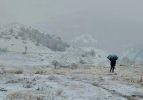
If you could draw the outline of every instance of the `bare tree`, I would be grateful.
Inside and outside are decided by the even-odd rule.
[[[54,60],[53,62],[52,60],[52,65],[53,63],[55,70],[59,64],[58,61]]]
[[[25,52],[24,50],[23,54],[27,54],[27,50],[28,48],[29,47],[25,46]]]

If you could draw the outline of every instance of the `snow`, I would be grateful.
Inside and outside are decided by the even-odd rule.
[[[86,34],[84,35],[82,35],[78,36],[72,40],[71,41],[71,45],[75,47],[96,47],[97,41],[93,36]]]
[[[80,47],[74,47],[72,46],[68,48],[65,52],[55,52],[44,46],[40,45],[39,46],[35,45],[35,43],[28,39],[24,40],[23,40],[20,38],[15,38],[15,37],[18,33],[21,27],[31,28],[20,24],[14,23],[15,24],[11,24],[3,26],[1,31],[0,32],[0,33],[4,33],[2,38],[0,38],[0,47],[2,48],[6,48],[7,50],[7,52],[5,53],[1,53],[0,57],[1,63],[2,64],[6,65],[17,66],[21,65],[25,66],[27,65],[32,66],[37,65],[35,66],[41,65],[48,66],[52,66],[52,61],[57,61],[62,66],[69,66],[73,64],[80,64],[80,62],[81,60],[87,64],[96,65],[102,65],[100,64],[106,65],[102,63],[106,61],[106,59],[107,53],[101,50],[94,47],[93,44],[95,44],[95,40],[96,41],[92,36],[86,35],[78,37],[75,39],[73,45],[79,43],[79,41],[84,45]],[[95,56],[93,56],[89,54],[92,50],[93,51],[95,52]],[[25,47],[27,47],[27,54],[21,54],[25,51]],[[10,28],[14,30],[13,33],[9,33]],[[90,45],[91,43],[91,48],[85,46]],[[86,55],[86,57],[82,57],[82,55]],[[3,37],[8,37],[8,39],[6,38]],[[86,43],[84,42],[82,41],[86,41]],[[7,33],[9,34],[6,34]]]
[[[22,99],[31,100],[37,100],[37,98],[42,98],[42,100],[102,100],[127,100],[136,94],[141,94],[137,97],[142,99],[143,89],[140,83],[129,84],[125,78],[127,77],[132,80],[132,73],[136,80],[140,77],[141,70],[132,70],[124,67],[124,71],[120,66],[116,69],[119,74],[109,74],[108,69],[109,64],[107,60],[108,52],[98,49],[95,46],[97,41],[92,36],[86,35],[78,37],[71,42],[70,47],[65,50],[67,51],[62,52],[58,51],[54,51],[42,45],[37,46],[34,42],[29,39],[24,40],[20,38],[15,38],[15,36],[18,32],[21,27],[28,27],[26,26],[17,24],[13,23],[15,24],[11,24],[4,26],[0,26],[0,33],[3,35],[0,38],[0,49],[6,49],[6,51],[0,50],[0,66],[1,70],[0,77],[0,88],[7,90],[7,91],[0,91],[0,100],[4,100],[6,97],[11,100],[18,100]],[[58,61],[58,68],[54,69],[53,61]],[[73,64],[78,67],[74,69],[70,69]],[[10,34],[10,28],[14,29],[13,34]],[[27,47],[27,51],[25,55],[23,52],[25,51],[25,47]],[[22,71],[19,75],[17,71]],[[89,67],[93,65],[95,67]]]
[[[128,59],[128,62],[132,64],[138,65],[143,64],[143,49],[142,45],[137,46],[139,45],[136,46],[128,47],[123,53],[121,57],[121,64],[123,61],[122,60],[126,59],[124,58]]]
[[[38,93],[42,94],[44,98],[55,98],[49,100],[64,100],[62,99],[69,100],[127,100],[127,96],[131,97],[137,93],[139,94],[143,94],[143,88],[140,87],[132,84],[129,85],[128,83],[118,80],[112,80],[112,77],[115,75],[108,75],[108,79],[107,76],[97,74],[94,76],[95,75],[83,74],[86,76],[81,76],[83,75],[79,73],[79,74],[72,74],[72,77],[70,74],[64,75],[55,75],[57,74],[50,76],[52,75],[26,75],[22,74],[17,76],[10,76],[14,78],[11,79],[10,77],[6,77],[7,80],[14,80],[16,81],[16,83],[11,83],[3,84],[6,82],[0,83],[1,87],[2,87],[8,90],[8,92],[0,92],[2,98],[7,95],[12,95],[12,93],[17,93],[17,95],[19,94],[24,95],[26,96],[25,92],[28,91],[33,94],[32,96],[36,95]],[[30,88],[24,87],[26,84],[30,84],[31,86]],[[95,82],[95,80],[98,85],[94,85],[91,83]],[[83,81],[82,77],[86,77]],[[16,98],[18,97],[14,97],[12,98]],[[15,80],[19,80],[20,81],[17,81]],[[22,99],[23,96],[21,96]],[[5,80],[0,80],[3,81]],[[20,91],[18,92],[15,91]],[[102,77],[102,81],[101,79]]]

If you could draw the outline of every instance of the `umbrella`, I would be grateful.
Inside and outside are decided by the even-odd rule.
[[[112,54],[107,57],[109,60],[118,60],[118,56],[114,54]]]

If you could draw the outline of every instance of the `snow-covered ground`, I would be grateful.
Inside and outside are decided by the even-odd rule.
[[[22,37],[17,37],[20,28],[25,26],[17,24],[10,25],[2,26],[0,28],[0,100],[143,100],[143,87],[142,89],[143,81],[143,71],[142,66],[139,65],[134,67],[129,65],[127,66],[117,66],[116,73],[112,74],[108,72],[109,68],[109,63],[107,59],[108,53],[102,50],[95,48],[96,40],[91,36],[87,35],[78,37],[70,43],[70,47],[66,48],[66,51],[61,52],[59,51],[53,51],[47,47],[41,44],[37,44],[38,39],[33,41],[29,38],[23,40]],[[29,34],[34,31],[29,30]],[[50,45],[51,48],[54,44]]]
[[[94,67],[86,69],[82,68],[71,70],[68,68],[59,69],[43,68],[35,70],[36,69],[32,69],[28,71],[25,68],[22,73],[18,74],[13,72],[15,70],[8,69],[4,69],[6,72],[6,74],[1,74],[0,81],[0,100],[142,100],[143,98],[143,88],[137,77],[135,78],[139,81],[131,80],[130,73],[128,73],[129,69],[128,68],[124,68],[124,72],[126,72],[126,74],[121,73],[123,67],[118,67],[115,74],[112,74],[108,72],[108,68]],[[138,70],[138,73],[139,72],[143,71],[143,70]],[[136,73],[132,73],[132,75],[136,75]]]
[[[61,66],[69,66],[73,64],[80,64],[101,65],[105,65],[106,61],[107,53],[101,50],[94,47],[93,45],[94,45],[96,40],[91,36],[82,36],[78,37],[74,40],[72,42],[70,45],[70,47],[66,49],[67,50],[63,52],[57,51],[53,51],[47,47],[42,45],[42,44],[37,45],[35,42],[39,38],[37,36],[41,36],[42,32],[41,34],[39,30],[39,33],[33,33],[31,32],[35,32],[36,29],[19,24],[13,23],[15,24],[10,24],[3,26],[1,26],[0,31],[0,60],[1,64],[13,66],[18,66],[20,65],[25,66],[23,65],[30,66],[36,66],[40,65],[43,66],[43,65],[47,66],[51,66],[53,61],[57,61]],[[29,33],[24,33],[26,38],[27,39],[23,39],[23,36],[21,35],[21,27],[23,29],[24,26],[24,31],[22,31],[23,32],[27,32]],[[33,42],[33,38],[30,38],[31,35],[35,36],[37,38],[36,40],[35,37]],[[78,41],[81,41],[82,45],[81,43],[82,46],[77,46],[77,44],[81,42]],[[54,45],[56,45],[51,43],[50,46]],[[91,45],[89,48],[88,44],[92,44]],[[34,35],[32,34],[37,34],[36,36]],[[48,38],[51,39],[52,39],[52,37]],[[26,54],[22,54],[25,53],[26,51]],[[45,38],[43,37],[42,37],[43,39]],[[86,43],[84,42],[85,40],[86,42]]]

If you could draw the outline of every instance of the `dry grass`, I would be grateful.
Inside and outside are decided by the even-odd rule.
[[[6,97],[6,100],[55,100],[55,98],[54,94],[50,91],[48,91],[44,94],[38,93],[35,91],[16,91],[18,92],[13,92],[9,93]]]
[[[5,70],[6,74],[23,74],[24,73],[23,69],[13,68],[8,68],[6,69]]]
[[[29,70],[32,74],[47,75],[51,75],[55,74],[60,75],[64,75],[85,74],[85,75],[88,74],[94,77],[95,76],[103,76],[103,77],[108,75],[112,77],[112,80],[121,80],[121,82],[126,81],[124,82],[133,83],[137,83],[143,85],[143,70],[142,66],[138,67],[133,67],[117,66],[115,72],[116,74],[111,74],[109,71],[109,67],[99,67],[95,66],[97,67],[79,67],[75,69],[65,68],[54,69],[50,68],[37,68]],[[56,100],[55,99],[55,97],[62,97],[63,91],[64,90],[59,90],[52,92],[54,91],[49,90],[42,94],[40,90],[38,91],[40,92],[36,93],[32,91],[22,91],[12,92],[7,95],[6,100],[47,100],[47,99],[44,98],[47,98],[48,96],[48,100]],[[22,74],[23,72],[23,70],[19,69],[10,69],[5,71],[7,71],[7,73],[18,74]],[[91,84],[98,87],[98,82],[95,82]],[[75,85],[71,88],[77,88],[79,87]]]
[[[109,72],[110,67],[104,67],[94,66],[82,67],[82,66],[75,69],[67,68],[52,69],[54,68],[35,68],[28,70],[29,72],[33,74],[46,75],[51,75],[55,74],[60,75],[67,75],[78,74],[82,74],[99,75],[103,76],[106,75],[116,75]],[[118,74],[115,76],[119,76],[117,77],[113,77],[113,80],[118,80],[118,79],[129,82],[130,83],[141,83],[142,85],[143,81],[143,70],[142,66],[134,67],[130,66],[132,67],[121,66],[117,66],[115,70],[115,74],[116,73]],[[17,68],[13,69],[15,68],[6,70],[6,73],[17,74],[22,74],[25,72],[21,69],[15,69]]]
[[[24,91],[26,92],[17,91],[19,92],[14,92],[10,93],[6,96],[6,100],[33,100],[33,98],[34,98],[32,93],[29,91]],[[35,98],[35,100],[36,100],[36,99]]]
[[[142,85],[143,85],[143,76],[142,74],[137,82]]]
[[[143,75],[143,73],[142,75],[143,70],[142,66],[136,67],[129,67],[121,66],[123,67],[119,67],[117,72],[121,78],[125,81],[129,82],[130,83],[137,83],[143,81],[142,77]]]
[[[78,74],[92,74],[93,75],[100,74],[104,75],[102,74],[106,74],[110,71],[108,70],[110,69],[101,67],[96,67],[82,68],[81,67],[79,68],[74,69],[66,68],[52,69],[51,68],[39,69],[35,69],[31,72],[34,74],[47,75],[55,74],[59,75],[63,75]]]

